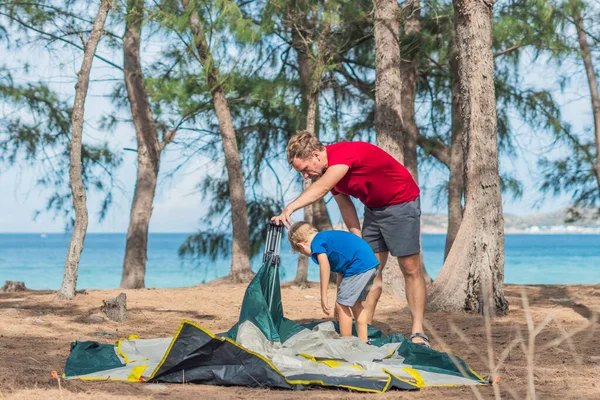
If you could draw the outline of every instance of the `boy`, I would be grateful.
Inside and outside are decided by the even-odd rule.
[[[333,316],[332,309],[329,305],[327,293],[330,271],[338,274],[338,288],[335,309],[338,316],[341,336],[352,336],[352,320],[354,315],[359,339],[368,342],[367,324],[368,313],[364,312],[362,302],[365,301],[378,271],[379,263],[368,243],[354,234],[344,231],[337,230],[318,232],[314,226],[306,222],[302,221],[292,225],[288,233],[288,238],[294,251],[310,257],[320,266],[320,278],[321,306],[326,315]]]

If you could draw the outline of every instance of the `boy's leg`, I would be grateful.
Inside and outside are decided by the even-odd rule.
[[[356,322],[358,337],[365,342],[369,341],[368,340],[368,330],[367,313],[363,306],[361,301],[357,301],[352,308],[353,315]]]
[[[381,296],[383,284],[382,283],[382,277],[383,269],[387,261],[389,252],[387,251],[374,253],[381,265],[378,268],[378,272],[373,282],[373,284],[364,303],[364,307],[365,317],[368,324],[372,323],[374,316],[376,306]]]
[[[339,321],[340,335],[343,336],[352,336],[352,320],[353,320],[351,311],[350,307],[341,304],[336,301],[335,306],[339,317]]]

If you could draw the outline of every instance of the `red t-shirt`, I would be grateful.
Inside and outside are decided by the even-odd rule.
[[[420,190],[408,170],[392,156],[377,146],[364,142],[340,142],[326,146],[328,166],[339,165],[347,165],[349,169],[345,176],[335,185],[331,192],[334,196],[340,193],[346,194],[357,198],[368,207],[375,208],[413,201],[419,196]]]

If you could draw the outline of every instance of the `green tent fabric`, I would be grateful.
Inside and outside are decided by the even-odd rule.
[[[273,264],[270,256],[265,262],[247,288],[242,305],[238,322],[224,336],[236,340],[239,325],[246,321],[250,321],[260,328],[268,340],[273,341],[285,342],[289,338],[305,328],[301,325],[284,317],[282,299],[281,301],[280,281],[278,267]]]
[[[73,375],[85,375],[97,372],[123,367],[126,364],[120,360],[114,350],[114,346],[91,341],[75,342],[71,344],[71,351],[67,360],[64,373],[68,376]]]
[[[75,344],[66,364],[65,377],[73,379],[109,379],[174,383],[186,382],[216,385],[235,385],[251,387],[267,387],[296,390],[317,387],[335,387],[368,392],[383,392],[393,389],[412,390],[427,386],[488,384],[459,359],[406,341],[402,335],[394,334],[387,336],[373,327],[369,327],[369,336],[372,340],[372,346],[354,337],[340,338],[337,325],[332,322],[300,324],[284,317],[278,268],[269,255],[247,288],[237,323],[225,333],[217,335],[191,321],[183,321],[173,338],[153,339],[122,339],[112,346],[113,356],[108,356],[110,345]]]

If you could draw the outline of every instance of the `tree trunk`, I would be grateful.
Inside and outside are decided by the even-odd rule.
[[[504,224],[498,167],[497,118],[494,88],[494,65],[491,36],[491,21],[493,2],[465,2],[461,0],[454,0],[456,38],[458,47],[461,103],[461,112],[465,129],[466,177],[466,201],[463,220],[454,243],[431,292],[429,304],[431,309],[455,312],[463,311],[493,315],[505,315],[508,310],[508,304],[504,297],[503,287],[504,269]]]
[[[295,50],[297,55],[302,103],[301,110],[306,122],[306,130],[312,133],[318,137],[319,115],[319,101],[321,77],[315,75],[317,68],[322,68],[323,59],[327,38],[327,34],[321,36],[318,48],[319,53],[316,57],[317,61],[315,63],[309,54],[311,48],[306,45],[305,41],[298,31],[298,26],[292,26],[292,46]],[[333,229],[330,218],[324,199],[321,199],[312,205],[313,224],[320,231]]]
[[[406,15],[405,21],[402,51],[403,58],[400,64],[401,96],[402,112],[402,123],[400,127],[400,134],[404,141],[404,165],[409,171],[417,183],[418,181],[418,172],[417,139],[419,135],[419,130],[414,116],[416,92],[417,70],[418,57],[420,44],[421,27],[420,22],[420,0],[408,0],[403,9],[403,14]]]
[[[592,60],[591,52],[587,40],[587,35],[584,27],[580,9],[576,0],[569,0],[572,10],[583,60],[588,80],[590,91],[594,122],[594,126],[596,150],[596,160],[594,168],[599,190],[600,192],[600,97],[597,79]]]
[[[294,280],[294,284],[303,287],[308,287],[308,266],[309,260],[307,256],[300,254],[298,258],[297,271],[296,276]],[[313,208],[309,206],[304,208],[304,221],[311,223],[313,223]],[[306,190],[312,183],[310,179],[305,179],[303,182],[303,190]]]
[[[317,40],[317,55],[312,55],[311,42],[316,39],[301,35],[300,29],[308,24],[306,18],[301,18],[299,22],[294,24],[290,27],[292,32],[292,46],[296,52],[297,56],[302,104],[302,115],[305,119],[305,130],[318,137],[319,113],[319,101],[322,73],[328,38],[328,30],[327,26]],[[313,224],[319,231],[332,229],[331,223],[324,199],[321,199],[311,205],[304,208],[304,220]],[[308,257],[299,254],[296,275],[293,283],[304,288],[308,283]],[[311,185],[311,180],[303,180],[303,191]],[[293,20],[297,20],[296,10],[292,10]],[[335,279],[335,274],[331,274],[332,279]]]
[[[111,320],[117,322],[122,322],[126,321],[128,316],[127,312],[126,297],[126,293],[121,293],[115,298],[108,299],[102,301],[103,304],[100,308],[103,313]]]
[[[294,280],[294,284],[305,288],[308,284],[308,257],[300,254],[298,258],[297,273]],[[308,103],[308,110],[306,122],[306,130],[314,134],[315,121],[316,117],[316,112],[311,112],[311,109],[316,111],[318,100],[318,94],[315,96],[310,96]],[[304,207],[304,221],[311,223],[313,223],[313,208],[317,203]],[[305,179],[303,182],[303,190],[306,190],[313,182],[309,179]]]
[[[328,230],[332,230],[333,228],[331,221],[330,216],[327,209],[325,201],[322,199],[313,204],[312,210],[313,216],[313,225],[320,231]]]
[[[397,257],[389,256],[383,270],[382,282],[383,284],[383,290],[385,293],[397,296],[403,299],[406,298],[405,291],[405,281],[398,262]]]
[[[18,281],[6,281],[3,287],[1,289],[0,287],[0,292],[17,292],[26,291],[27,289],[25,286],[24,282]]]
[[[205,35],[198,12],[189,8],[190,0],[182,0],[183,6],[191,12],[190,19],[190,24],[194,37],[194,42],[210,88],[222,138],[229,184],[233,231],[232,252],[232,260],[230,277],[233,282],[245,282],[251,280],[253,274],[250,264],[250,247],[247,209],[242,168],[232,119],[225,94],[219,79],[219,73],[214,63]]]
[[[401,101],[402,92],[400,47],[398,39],[399,34],[398,13],[398,3],[394,0],[374,0],[375,14],[374,28],[376,79],[375,102],[375,126],[377,145],[396,158],[399,162],[404,163],[404,144]],[[385,292],[401,295],[404,291],[404,280],[399,268],[395,267],[394,257],[389,257],[387,266],[384,270],[383,283]]]
[[[417,141],[420,134],[414,115],[415,107],[417,76],[417,67],[420,44],[421,27],[420,20],[420,0],[408,0],[402,11],[406,16],[404,30],[404,37],[401,49],[401,54],[403,54],[400,65],[402,117],[402,122],[399,132],[404,141],[404,164],[418,185],[418,166]],[[431,278],[426,271],[421,250],[421,266],[424,272],[426,282],[431,284]]]
[[[301,28],[298,26],[291,26],[292,34],[292,46],[296,52],[300,82],[301,106],[301,116],[305,125],[306,130],[316,135],[317,114],[319,90],[319,86],[313,84],[315,68],[312,58],[311,48],[309,43],[304,42],[310,38],[303,38],[298,30]],[[307,23],[304,17],[299,23],[304,26]],[[317,91],[316,96],[318,101],[314,101],[314,97],[315,93],[312,93],[315,88]]]
[[[95,19],[92,31],[86,44],[81,68],[78,74],[74,104],[71,117],[72,135],[69,146],[70,150],[70,160],[69,177],[75,214],[75,221],[66,259],[65,261],[63,281],[57,297],[64,300],[72,300],[75,296],[76,285],[78,274],[78,267],[84,244],[88,223],[88,217],[86,201],[86,190],[83,182],[82,159],[82,140],[85,104],[89,83],[89,78],[95,52],[103,31],[104,25],[109,11],[112,5],[111,0],[102,0],[98,13]]]
[[[126,87],[133,123],[136,131],[138,163],[137,168],[137,176],[130,216],[130,220],[127,235],[121,287],[131,289],[144,288],[147,256],[148,232],[160,163],[160,156],[166,140],[162,145],[159,140],[157,126],[150,107],[147,93],[144,86],[144,78],[140,61],[140,38],[144,12],[144,0],[128,0],[127,4],[126,29],[123,42],[124,62],[124,75]]]
[[[375,49],[376,87],[375,126],[377,140],[377,145],[392,155],[402,163],[404,163],[404,138],[399,134],[399,130],[402,126],[401,93],[402,86],[400,72],[401,61],[400,56],[400,48],[398,40],[399,30],[398,17],[398,4],[396,0],[374,0],[375,12],[374,29]]]
[[[444,260],[446,259],[455,239],[461,224],[463,215],[462,198],[464,185],[463,150],[463,127],[460,112],[460,89],[456,39],[455,36],[452,40],[450,56],[450,70],[452,90],[452,101],[451,105],[452,123],[452,129],[450,151],[450,157],[448,191],[448,224],[444,256]]]
[[[316,76],[316,72],[318,67],[318,61],[316,67],[308,55],[309,47],[304,44],[296,30],[294,29],[292,34],[294,47],[297,53],[302,100],[302,109],[306,111],[305,118],[306,130],[311,133],[315,134],[318,121],[318,107],[320,91],[320,76]],[[308,257],[299,254],[298,260],[296,277],[293,284],[303,287],[307,286],[308,282]],[[314,208],[320,203],[317,202],[304,208],[304,221],[314,224]],[[303,180],[303,190],[306,190],[312,183],[310,179]],[[324,203],[322,199],[319,201]]]
[[[308,287],[308,263],[309,261],[307,256],[300,254],[299,253],[297,267],[297,272],[293,283],[297,286],[304,288]]]
[[[397,159],[400,163],[405,164],[407,147],[411,153],[408,157],[410,165],[409,170],[416,181],[418,178],[416,148],[418,131],[414,117],[414,101],[416,90],[416,68],[414,64],[418,48],[409,56],[409,61],[401,62],[400,52],[398,14],[398,5],[396,1],[384,0],[374,0],[375,10],[374,36],[375,40],[376,90],[375,98],[376,102],[375,125],[377,145]],[[389,257],[383,276],[384,291],[398,295],[404,295],[404,280],[395,257]],[[407,18],[407,35],[413,35],[412,40],[418,37],[420,29],[420,13],[418,0],[413,0],[407,7],[418,14]],[[408,80],[408,88],[404,87],[403,78]],[[409,103],[401,107],[403,100]],[[422,258],[421,263],[424,269]]]

